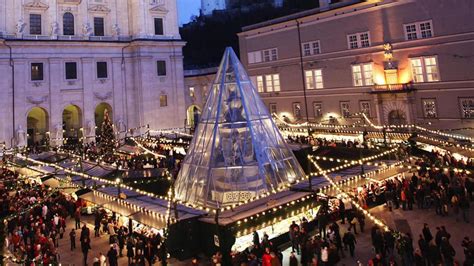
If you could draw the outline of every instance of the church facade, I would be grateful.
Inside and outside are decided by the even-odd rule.
[[[74,139],[85,142],[93,142],[106,112],[112,121],[117,135],[123,137],[129,131],[140,132],[147,128],[158,129],[184,127],[185,119],[182,49],[184,43],[179,36],[176,1],[170,0],[105,1],[101,0],[28,0],[22,1],[2,0],[0,7],[0,141],[8,147],[37,144],[60,145],[68,140]]]

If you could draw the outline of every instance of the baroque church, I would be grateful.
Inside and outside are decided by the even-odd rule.
[[[7,147],[24,146],[41,143],[56,146],[69,139],[94,142],[106,112],[112,121],[116,135],[122,137],[131,132],[144,132],[147,128],[160,129],[183,127],[185,122],[182,48],[185,44],[179,36],[176,0],[26,0],[22,1],[1,0],[0,8],[0,142]]]

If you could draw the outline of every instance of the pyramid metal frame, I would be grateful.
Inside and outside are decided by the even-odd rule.
[[[294,155],[289,148],[263,102],[251,82],[246,72],[232,49],[228,47],[225,52],[215,79],[210,89],[207,101],[187,154],[181,166],[181,170],[175,183],[175,196],[180,201],[204,207],[217,208],[235,205],[255,198],[262,195],[280,190],[305,175]]]

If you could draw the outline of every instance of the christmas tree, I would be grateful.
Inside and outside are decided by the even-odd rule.
[[[114,150],[115,146],[115,136],[112,123],[109,116],[107,109],[105,109],[104,112],[104,118],[103,122],[101,126],[100,139],[100,147],[102,151],[104,158],[111,158],[113,155]]]

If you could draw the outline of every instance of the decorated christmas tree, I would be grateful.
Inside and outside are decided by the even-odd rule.
[[[104,119],[101,126],[100,137],[100,147],[105,158],[110,158],[113,154],[115,146],[115,136],[113,126],[108,113],[107,109],[105,109],[104,112]]]

